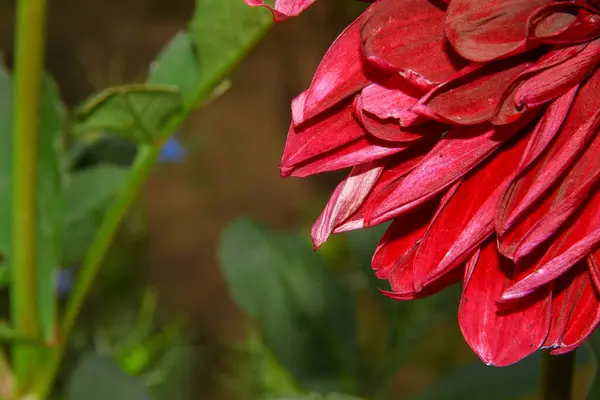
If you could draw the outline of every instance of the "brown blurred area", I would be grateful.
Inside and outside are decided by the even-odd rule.
[[[211,105],[191,117],[182,129],[183,142],[192,144],[189,160],[181,165],[168,165],[157,168],[145,190],[142,201],[147,217],[147,247],[151,282],[159,287],[165,307],[174,314],[187,314],[201,343],[207,346],[213,373],[201,375],[199,399],[225,399],[230,397],[220,386],[218,377],[227,362],[227,344],[242,334],[243,319],[230,299],[217,267],[215,251],[220,231],[232,219],[241,215],[250,215],[272,226],[283,227],[297,226],[309,199],[325,181],[313,180],[281,179],[277,169],[288,126],[290,100],[308,85],[314,70],[329,44],[357,13],[340,6],[341,1],[321,1],[303,16],[276,26],[233,75],[231,89]],[[108,86],[142,80],[149,64],[163,46],[178,30],[185,29],[194,7],[194,0],[107,0],[101,1],[53,0],[49,2],[47,67],[59,84],[65,102],[71,107],[95,91]],[[7,58],[11,59],[14,1],[0,0],[0,47]]]

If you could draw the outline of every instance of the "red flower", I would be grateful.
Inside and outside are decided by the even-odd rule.
[[[430,295],[462,279],[463,290],[458,319],[466,341],[485,363],[500,366],[512,364],[540,348],[551,348],[556,355],[579,347],[600,321],[600,138],[600,8],[593,1],[509,0],[452,0],[448,5],[438,0],[378,0],[341,34],[324,57],[308,90],[295,99],[292,105],[293,120],[281,165],[282,176],[303,176],[352,166],[349,176],[340,183],[311,231],[316,248],[331,234],[393,221],[375,252],[372,265],[378,277],[390,281],[389,297],[405,300]],[[300,9],[312,2],[288,1]]]

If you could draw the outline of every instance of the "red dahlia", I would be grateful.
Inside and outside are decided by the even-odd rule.
[[[569,351],[580,345],[600,321],[600,137],[600,2],[593,0],[560,1],[544,0],[377,0],[334,42],[318,68],[309,89],[292,101],[293,118],[281,165],[282,176],[302,176],[351,167],[350,175],[339,184],[311,232],[317,247],[331,234],[393,221],[376,250],[372,263],[377,277],[388,280],[392,289],[384,294],[404,301],[430,295],[462,279],[463,289],[458,318],[465,339],[484,362],[499,366],[512,364],[540,348],[550,348],[555,355]],[[297,14],[314,1],[279,0],[273,9],[278,19]],[[254,6],[263,1],[245,0]]]

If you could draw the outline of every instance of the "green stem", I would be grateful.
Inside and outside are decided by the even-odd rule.
[[[103,220],[92,245],[84,261],[72,294],[67,304],[61,326],[61,341],[60,346],[50,353],[49,358],[44,366],[43,373],[36,381],[36,400],[43,400],[47,398],[52,388],[62,360],[70,334],[80,313],[88,293],[121,222],[140,191],[146,179],[159,157],[160,146],[153,144],[143,144],[140,148],[132,169],[123,189],[113,201]],[[197,89],[193,96],[187,101],[181,114],[177,115],[168,122],[157,139],[157,143],[162,143],[176,131],[190,114],[196,109],[229,74],[245,55],[260,39],[268,31],[269,23],[261,33],[254,38],[247,48],[237,54],[228,65],[223,66],[215,72],[211,78],[205,80]]]
[[[71,296],[65,310],[63,322],[61,328],[61,345],[51,354],[49,362],[45,369],[36,392],[40,400],[47,397],[59,368],[66,346],[66,342],[74,326],[89,291],[93,283],[104,258],[121,223],[127,211],[135,200],[147,176],[158,159],[159,153],[159,148],[152,145],[142,145],[137,156],[128,179],[123,190],[113,202],[106,215],[97,233],[96,238],[86,256]]]
[[[542,361],[541,393],[540,400],[572,400],[573,380],[575,365],[575,350],[563,355],[554,356],[549,353],[544,353]]]
[[[46,0],[18,0],[17,5],[15,55],[14,127],[12,157],[12,213],[10,262],[12,275],[11,296],[11,316],[15,327],[22,335],[34,338],[39,337],[38,312],[36,298],[36,250],[37,220],[37,167],[40,120],[39,113],[42,85],[45,32]],[[13,347],[13,367],[19,388],[27,386],[32,374],[34,363],[35,349],[29,345],[17,344]]]

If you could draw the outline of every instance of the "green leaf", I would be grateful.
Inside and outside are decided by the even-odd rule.
[[[82,135],[87,133],[101,131],[114,134],[137,143],[144,143],[151,142],[162,133],[171,117],[182,112],[183,107],[181,94],[177,87],[164,85],[131,84],[107,89],[89,99],[77,112],[73,130],[73,135]]]
[[[98,356],[94,354],[87,354],[81,361],[70,377],[67,385],[66,400],[150,400],[150,397],[143,385],[137,378],[127,376],[116,364],[109,359]]]
[[[56,85],[50,78],[45,78],[40,108],[41,116],[40,152],[38,156],[38,201],[37,254],[37,299],[40,316],[40,325],[43,337],[48,341],[57,333],[55,328],[57,315],[54,282],[54,272],[60,265],[62,236],[61,231],[63,186],[65,170],[64,165],[63,126],[65,111]]]
[[[272,23],[272,16],[266,9],[249,7],[241,0],[196,0],[196,7],[190,28],[190,32],[198,57],[199,70],[197,80],[205,95],[215,88],[245,54],[266,32]]]
[[[65,188],[64,203],[65,215],[62,230],[64,238],[62,250],[62,260],[64,265],[72,265],[81,261],[94,238],[98,227],[102,220],[106,208],[111,200],[123,186],[128,173],[128,168],[107,164],[100,164],[84,170],[73,173]]]
[[[148,83],[152,84],[171,85],[177,87],[183,96],[184,101],[189,101],[191,95],[197,87],[198,77],[198,68],[196,56],[193,44],[189,35],[184,32],[178,32],[171,40],[161,52],[158,57],[153,63],[151,67]]]
[[[267,343],[284,366],[307,388],[318,391],[348,390],[347,383],[356,369],[356,330],[354,312],[354,300],[351,293],[334,278],[320,255],[313,252],[297,234],[277,234],[269,232],[248,220],[241,219],[231,224],[224,232],[219,250],[220,263],[231,292],[238,304],[255,319]]]

